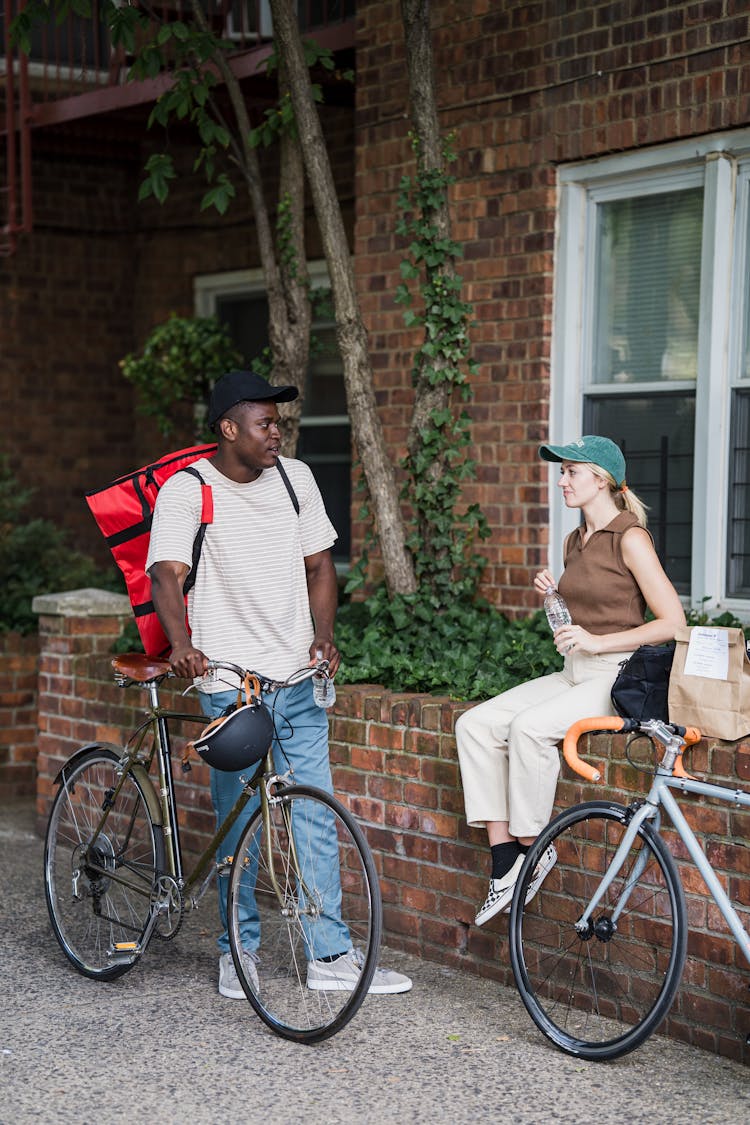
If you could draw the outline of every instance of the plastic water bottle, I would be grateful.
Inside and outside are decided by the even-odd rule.
[[[548,622],[553,633],[563,626],[572,623],[572,619],[565,601],[558,591],[553,587],[549,586],[546,591],[544,602],[544,609]]]
[[[329,677],[323,674],[317,674],[312,677],[313,683],[313,696],[315,704],[321,708],[328,709],[334,705],[336,698],[336,693],[334,681]]]

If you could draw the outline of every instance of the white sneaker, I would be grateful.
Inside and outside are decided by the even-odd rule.
[[[537,864],[533,877],[528,886],[525,898],[525,905],[528,905],[537,893],[546,877],[557,861],[557,853],[554,845],[549,845],[545,850]]]
[[[235,999],[245,999],[246,995],[236,971],[231,952],[222,953],[219,960],[219,981],[218,990],[222,996]],[[246,974],[249,978],[256,994],[260,992],[259,978],[256,965],[257,959],[257,954],[250,951],[243,950],[243,959]]]
[[[507,873],[499,879],[490,878],[488,894],[475,919],[475,925],[480,926],[510,906],[516,882],[525,857],[522,852]]]
[[[337,991],[352,991],[359,979],[364,960],[363,954],[359,950],[353,949],[332,961],[313,960],[308,962],[307,977],[307,988],[314,990]],[[412,988],[412,980],[407,976],[391,970],[376,968],[368,994],[393,994],[407,992]]]

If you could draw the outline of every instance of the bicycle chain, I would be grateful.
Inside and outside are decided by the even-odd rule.
[[[153,932],[160,940],[167,941],[172,940],[177,934],[181,928],[184,917],[185,909],[184,895],[174,879],[167,875],[163,875],[158,878],[153,890],[151,898],[152,906],[167,901],[167,910],[159,915]]]

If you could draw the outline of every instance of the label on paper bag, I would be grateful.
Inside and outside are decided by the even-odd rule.
[[[727,680],[729,669],[729,640],[727,631],[708,627],[694,627],[691,632],[683,674],[718,680]]]

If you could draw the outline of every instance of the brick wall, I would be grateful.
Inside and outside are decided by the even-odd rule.
[[[37,668],[39,644],[37,635],[24,637],[14,633],[0,635],[0,796],[7,798],[33,794],[36,788],[37,728]]]
[[[20,237],[13,257],[0,257],[0,415],[14,422],[4,429],[3,452],[21,482],[34,490],[29,514],[46,517],[65,527],[78,547],[109,566],[111,558],[83,500],[83,493],[164,452],[188,443],[190,434],[184,430],[164,439],[151,422],[135,411],[134,394],[118,368],[121,358],[142,346],[150,331],[172,313],[188,317],[194,311],[193,285],[196,275],[260,267],[260,261],[246,187],[238,181],[236,201],[225,216],[200,211],[204,177],[189,175],[195,153],[179,131],[170,135],[170,149],[185,177],[175,182],[165,207],[151,200],[139,206],[137,194],[146,157],[163,138],[146,131],[147,107],[139,117],[104,116],[33,131],[34,232]],[[338,189],[348,229],[353,228],[353,122],[350,108],[331,105],[324,115]],[[261,153],[273,222],[277,149]],[[308,254],[322,257],[317,227],[309,204],[307,226]],[[4,152],[0,152],[0,184],[5,183]]]
[[[629,4],[614,0],[561,5],[555,0],[435,0],[431,6],[441,128],[454,133],[453,234],[465,249],[461,270],[476,315],[471,344],[480,367],[470,408],[479,479],[467,490],[466,501],[479,501],[492,529],[485,577],[488,596],[510,614],[535,608],[529,575],[547,561],[547,480],[535,449],[548,435],[557,165],[747,125],[750,115],[750,13],[734,0]],[[33,426],[13,427],[7,435],[7,453],[24,480],[36,486],[35,513],[57,518],[75,533],[78,544],[106,556],[80,493],[163,449],[163,439],[133,413],[132,397],[116,363],[170,313],[191,311],[193,278],[200,273],[258,266],[257,249],[243,186],[225,218],[199,212],[200,180],[176,181],[167,206],[135,203],[143,159],[161,140],[134,111],[34,131],[35,232],[21,238],[16,256],[0,260],[0,409],[7,418],[25,418],[33,404]],[[332,105],[325,112],[338,190],[353,237],[359,291],[369,335],[377,398],[393,463],[403,454],[411,401],[410,370],[415,342],[394,299],[403,249],[396,233],[398,181],[413,169],[400,12],[397,0],[360,0],[357,6],[356,109]],[[177,131],[169,139],[179,167],[190,163]],[[274,155],[263,152],[269,200],[274,192]],[[353,504],[355,551],[365,534]],[[319,254],[319,239],[310,216],[310,254]]]
[[[747,125],[750,120],[750,12],[732,0],[676,4],[670,0],[631,4],[610,0],[561,5],[557,0],[432,0],[431,16],[441,129],[454,134],[456,184],[452,190],[453,235],[465,249],[459,269],[477,321],[471,332],[473,354],[481,365],[468,409],[474,423],[472,452],[479,464],[477,481],[466,491],[466,499],[481,504],[493,534],[482,550],[490,560],[485,575],[487,596],[509,613],[535,608],[529,576],[547,561],[547,472],[537,458],[537,444],[548,439],[557,165]],[[396,465],[403,453],[411,402],[408,377],[416,337],[404,331],[402,310],[394,301],[403,249],[395,230],[400,177],[414,174],[400,10],[397,0],[357,0],[357,133],[355,257],[361,301],[369,331],[378,400]],[[355,542],[367,531],[361,521],[354,526]]]
[[[397,695],[372,685],[342,686],[331,722],[331,753],[336,791],[362,822],[376,859],[383,891],[386,941],[393,946],[512,985],[507,946],[507,915],[479,929],[473,925],[474,914],[486,891],[489,861],[483,832],[466,827],[453,731],[456,716],[468,705],[428,696]],[[42,832],[54,788],[53,779],[64,759],[82,742],[102,740],[118,743],[142,716],[142,693],[113,686],[108,650],[122,620],[120,616],[84,617],[69,612],[64,616],[42,615],[39,692],[38,825]],[[681,862],[690,918],[689,960],[678,996],[664,1028],[668,1034],[731,1057],[741,1058],[747,1025],[749,971],[692,868]],[[688,798],[683,804],[693,828],[702,834],[715,869],[746,917],[750,908],[750,852],[739,843],[746,835],[746,822],[737,811],[723,811]],[[621,738],[600,736],[589,756],[607,763],[605,785],[594,789],[564,771],[557,797],[561,807],[602,794],[614,799],[643,791],[644,777],[625,761]],[[184,846],[194,853],[204,846],[213,828],[207,767],[197,762],[185,781],[176,768],[179,812]],[[692,771],[733,784],[750,781],[750,745],[701,744],[692,755]],[[166,692],[166,703],[176,703],[177,696]]]

